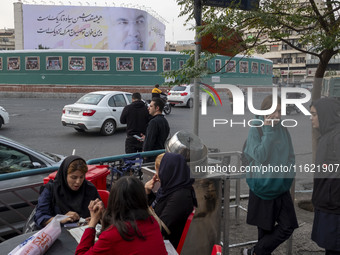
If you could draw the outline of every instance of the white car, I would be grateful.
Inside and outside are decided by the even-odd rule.
[[[64,106],[61,119],[63,126],[71,127],[79,132],[90,131],[101,132],[102,135],[112,135],[116,130],[118,128],[126,127],[126,125],[120,123],[120,117],[124,107],[132,102],[132,94],[130,93],[118,91],[98,91],[89,93],[80,98],[76,103]]]
[[[185,85],[177,85],[172,88],[168,93],[168,102],[173,106],[185,106],[189,108],[193,107],[194,91],[194,85],[192,84],[186,85],[188,84],[183,84]],[[208,98],[208,105],[212,105],[213,104],[213,100],[209,97]],[[200,94],[202,93],[200,90]],[[201,96],[200,99],[201,101]]]
[[[2,107],[0,105],[0,128],[1,128],[3,124],[8,124],[9,122],[9,115],[7,111]]]

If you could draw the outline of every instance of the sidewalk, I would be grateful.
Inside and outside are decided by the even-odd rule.
[[[293,245],[292,254],[297,255],[319,255],[324,254],[324,250],[316,245],[311,239],[311,235],[314,213],[300,208],[299,205],[300,204],[306,205],[305,201],[310,202],[312,193],[311,192],[305,193],[297,192],[299,193],[295,193],[295,208],[299,224],[299,228],[294,231],[293,236]],[[235,224],[235,215],[234,210],[230,209],[230,220],[232,224],[230,227],[230,245],[249,242],[250,241],[256,241],[257,237],[257,231],[256,227],[252,226],[246,224],[246,212],[241,210],[240,217],[240,224],[238,225]],[[275,250],[272,254],[275,255],[287,255],[287,242],[285,242]],[[230,255],[240,255],[240,249],[253,246],[253,244],[246,245],[230,248]],[[241,200],[241,205],[246,208],[247,208],[248,199]]]

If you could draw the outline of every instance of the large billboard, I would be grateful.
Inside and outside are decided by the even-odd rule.
[[[163,51],[165,44],[165,25],[146,12],[138,9],[117,7],[68,6],[46,5],[29,5],[23,4],[23,19],[24,49],[37,49],[40,47],[54,49],[96,49],[119,50],[140,50]]]

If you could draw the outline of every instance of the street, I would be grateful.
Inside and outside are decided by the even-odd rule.
[[[40,151],[46,151],[64,155],[70,155],[73,151],[87,160],[89,159],[115,155],[124,154],[125,130],[119,130],[112,136],[102,136],[98,133],[80,133],[71,128],[63,127],[60,120],[63,106],[67,104],[73,103],[77,100],[70,98],[66,99],[52,98],[1,98],[0,103],[10,114],[10,121],[9,125],[4,125],[0,132],[0,134]],[[200,115],[199,134],[202,140],[208,148],[216,148],[222,151],[241,151],[249,129],[248,120],[254,119],[253,114],[246,110],[245,116],[233,116],[230,109],[228,99],[222,98],[223,105],[211,106],[207,108],[207,115],[203,116]],[[311,129],[309,116],[294,113],[294,114],[282,117],[285,119],[295,119],[298,124],[294,127],[289,128],[295,151],[297,164],[302,164],[311,163]],[[170,125],[170,129],[171,135],[180,130],[185,130],[192,131],[193,127],[193,113],[192,109],[179,107],[173,107],[171,114],[166,117]],[[257,93],[254,99],[254,106],[258,107],[266,93]],[[214,118],[229,122],[226,124],[219,124],[213,127]],[[309,189],[311,184],[306,184],[302,189]]]

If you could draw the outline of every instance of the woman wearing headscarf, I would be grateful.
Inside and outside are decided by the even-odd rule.
[[[249,162],[248,170],[246,173],[246,180],[250,190],[248,204],[247,223],[256,226],[258,230],[258,242],[252,248],[240,250],[242,255],[265,255],[270,254],[282,243],[290,237],[298,225],[293,202],[289,191],[295,175],[293,170],[295,162],[295,157],[290,135],[287,129],[281,125],[281,98],[277,97],[277,105],[273,113],[263,116],[256,116],[259,124],[250,128],[244,152]],[[261,105],[261,110],[267,110],[271,108],[273,104],[273,95],[266,96]],[[275,171],[265,171],[271,167],[279,167],[284,167],[289,170]]]
[[[41,228],[45,226],[58,214],[63,214],[69,216],[69,217],[60,222],[62,223],[78,221],[80,217],[85,218],[91,217],[88,207],[91,200],[95,200],[100,197],[95,186],[90,182],[85,179],[85,175],[88,170],[85,160],[78,156],[73,155],[64,159],[56,175],[55,180],[47,183],[39,197],[34,220],[37,226]]]
[[[340,102],[334,99],[324,98],[314,102],[311,107],[311,115],[312,127],[318,129],[320,133],[316,152],[315,167],[320,170],[315,172],[314,179],[314,184],[312,198],[312,202],[314,206],[314,220],[312,232],[312,238],[318,245],[326,250],[325,255],[340,255],[340,165]]]
[[[172,153],[160,154],[156,159],[155,164],[156,173],[151,180],[145,184],[145,189],[148,196],[149,205],[153,207],[154,211],[167,227],[170,231],[170,235],[163,227],[162,232],[164,239],[168,239],[176,249],[177,247],[187,219],[190,214],[197,205],[195,194],[193,187],[194,179],[190,179],[190,170],[183,155]],[[160,182],[160,187],[155,195],[152,190],[157,182]]]

